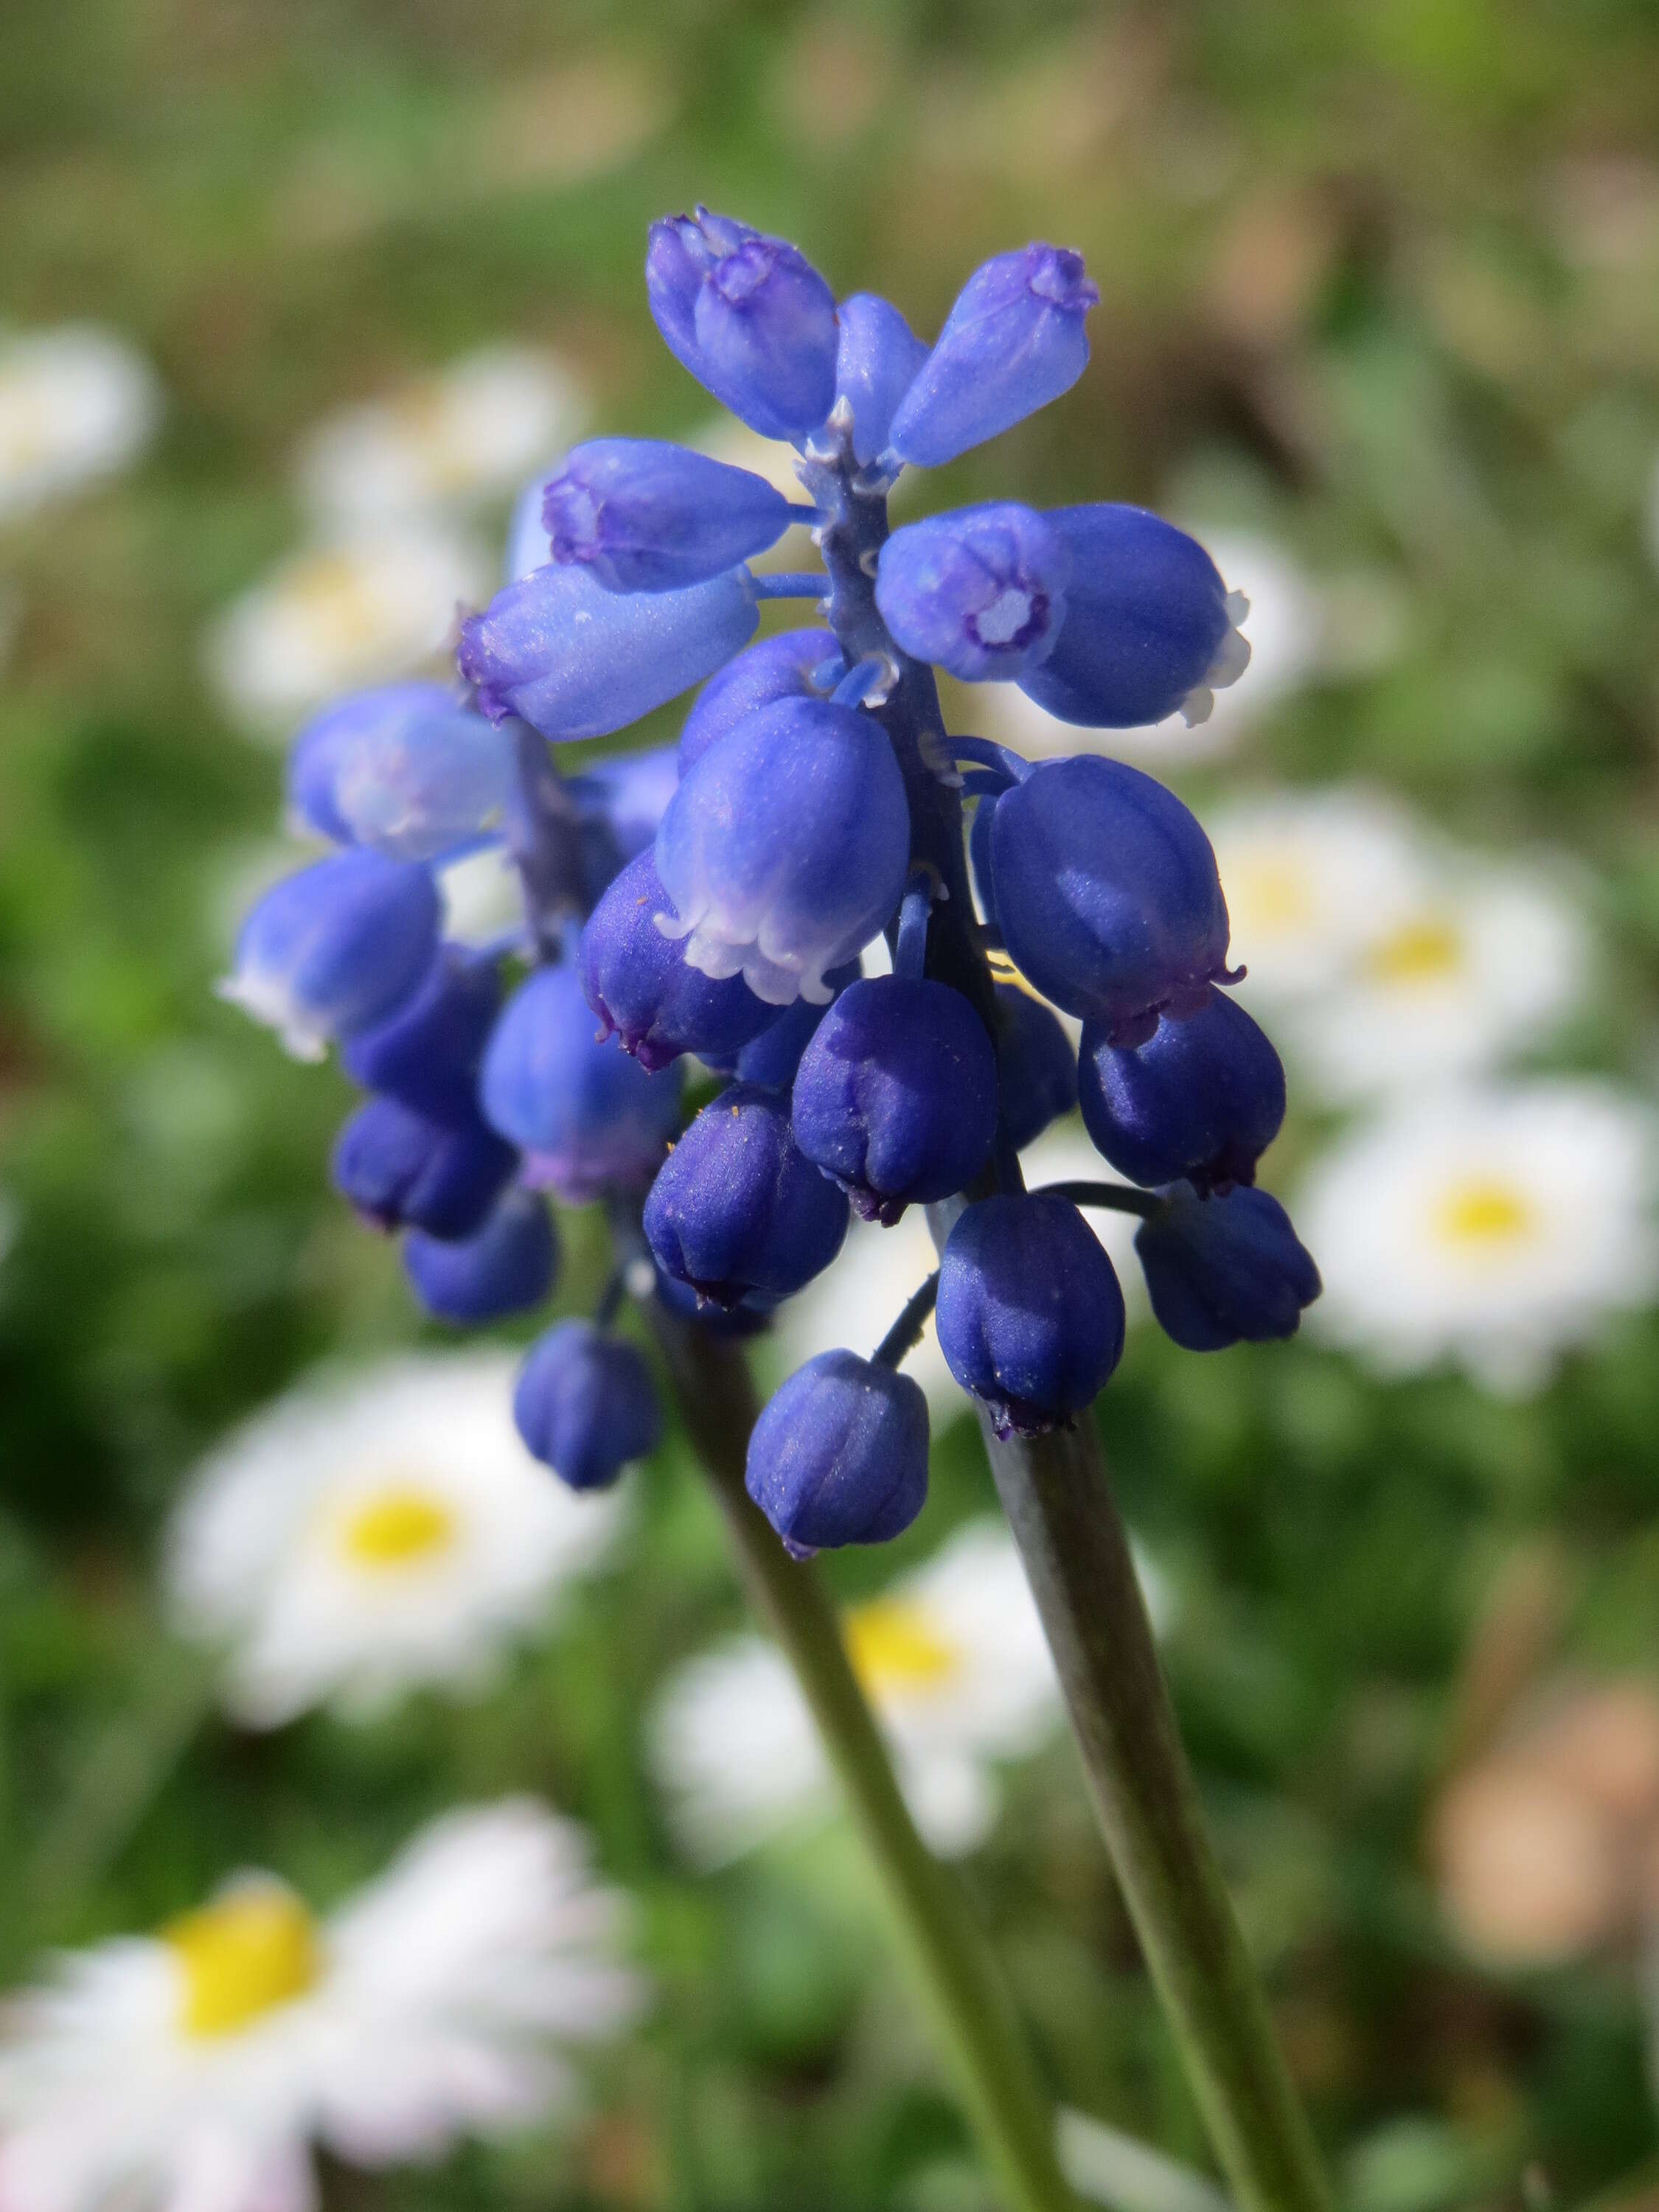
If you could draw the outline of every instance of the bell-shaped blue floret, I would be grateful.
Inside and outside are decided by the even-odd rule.
[[[726,1060],[777,1018],[776,1008],[756,998],[739,975],[714,981],[688,963],[681,944],[665,936],[658,926],[658,916],[674,915],[657,874],[653,855],[649,850],[640,852],[607,888],[582,930],[579,965],[586,1000],[607,1035],[615,1033],[644,1067],[655,1072],[689,1051]]]
[[[1240,595],[1230,594],[1209,556],[1194,539],[1151,513],[1132,506],[1104,503],[1049,510],[1046,518],[1068,549],[1072,565],[1066,617],[1046,659],[1018,678],[1022,690],[1051,714],[1072,723],[1107,728],[1151,725],[1182,708],[1189,723],[1207,718],[1214,690],[1233,683],[1249,663],[1250,647],[1234,625],[1248,609]]]
[[[878,933],[899,902],[908,866],[909,831],[904,781],[880,723],[859,710],[823,701],[785,700],[748,716],[688,770],[664,817],[656,845],[657,872],[678,915],[672,933],[684,938],[686,959],[710,977],[742,974],[755,995],[781,1006],[802,995],[823,1002],[830,995],[824,971],[854,956]]]
[[[553,562],[585,567],[605,588],[622,592],[675,590],[715,577],[775,544],[791,523],[789,503],[764,477],[670,442],[611,437],[575,447],[546,489],[542,513]]]
[[[940,465],[1003,431],[1059,397],[1079,378],[1090,356],[1084,317],[1099,301],[1098,288],[1086,276],[1081,255],[1066,249],[1037,243],[994,257],[974,273],[957,297],[933,348],[907,392],[891,422],[891,447],[902,460],[926,466]]]
[[[562,963],[538,969],[509,1000],[493,1031],[484,1055],[479,1086],[483,1111],[492,1127],[525,1153],[524,1180],[532,1186],[550,1188],[568,1204],[584,1204],[605,1195],[643,1188],[654,1174],[678,1125],[681,1089],[676,1073],[653,1073],[603,1041],[574,967]]]
[[[666,218],[652,225],[646,265],[647,289],[653,315],[671,352],[720,400],[763,437],[802,439],[823,423],[835,400],[838,331],[834,296],[823,278],[795,246],[699,208],[694,215]]]
[[[928,1477],[929,1421],[925,1395],[911,1378],[843,1349],[817,1354],[784,1382],[763,1409],[749,1441],[745,1480],[749,1494],[793,1555],[804,1559],[820,1549],[890,1540],[912,1523],[926,1499]]]
[[[720,1305],[732,1306],[750,1292],[784,1297],[799,1289],[835,1260],[846,1235],[849,1210],[845,1194],[802,1156],[793,1138],[787,1100],[739,1085],[720,1094],[695,1118],[658,1175],[644,1208],[644,1231],[661,1269]]]
[[[413,1230],[402,1241],[404,1273],[422,1305],[434,1317],[460,1326],[481,1325],[536,1308],[551,1293],[558,1269],[559,1247],[546,1201],[535,1194],[515,1187],[508,1190],[479,1230],[464,1241],[441,1240]]]
[[[964,681],[1012,679],[1038,665],[1048,653],[1065,621],[1070,556],[1063,542],[1038,512],[1014,502],[983,504],[934,516],[897,530],[881,549],[875,592],[878,606],[897,645],[915,659],[937,664]]]
[[[663,1419],[649,1366],[638,1349],[624,1339],[607,1334],[587,1320],[572,1319],[557,1323],[535,1341],[520,1369],[514,1395],[514,1418],[529,1452],[574,1491],[600,1489],[613,1484],[625,1465],[653,1451],[660,1437]]]
[[[1122,1176],[1149,1188],[1187,1179],[1201,1194],[1255,1182],[1256,1161],[1279,1131],[1285,1108],[1285,1080],[1279,1054],[1261,1029],[1236,1001],[1212,987],[1199,1012],[1179,1020],[1165,1018],[1146,1042],[1130,1049],[1115,1046],[1095,1024],[1085,1024],[1079,1091],[1084,1122],[1094,1146]]]
[[[1230,928],[1212,849],[1192,812],[1161,783],[1126,764],[1097,756],[1042,763],[995,802],[988,842],[997,921],[1010,957],[1040,994],[1076,1017],[1102,1024],[1117,1043],[1137,1043],[1151,1034],[1158,1010],[1194,1011],[1203,1003],[1207,985],[1224,977]]]
[[[382,1229],[414,1228],[446,1241],[466,1237],[479,1228],[518,1166],[517,1152],[474,1114],[459,1122],[432,1118],[389,1096],[369,1098],[342,1127],[332,1153],[331,1171],[334,1185],[362,1218]]]
[[[1079,1089],[1078,1054],[1061,1024],[1049,1008],[1027,991],[1012,985],[999,984],[994,990],[1000,1022],[996,1043],[1002,1111],[1008,1139],[1017,1152],[1024,1148],[1055,1120],[1077,1106]]]
[[[660,820],[679,781],[680,765],[675,747],[669,745],[616,755],[590,763],[580,775],[569,779],[566,787],[584,817],[597,814],[608,831],[619,862],[623,864],[653,844]]]
[[[811,681],[814,671],[841,658],[841,647],[831,630],[817,629],[783,632],[749,647],[714,676],[701,693],[681,730],[678,758],[682,776],[726,732],[757,709],[786,699],[821,697]]]
[[[462,945],[444,945],[416,990],[385,1021],[349,1038],[342,1048],[342,1062],[347,1073],[364,1089],[389,1094],[421,1113],[458,1121],[476,1109],[477,1076],[483,1048],[500,1007],[501,991],[497,965]]]
[[[888,449],[894,413],[928,356],[929,348],[914,334],[900,310],[878,295],[860,293],[840,302],[836,392],[837,402],[845,401],[852,416],[852,441],[855,460],[867,467]]]
[[[476,687],[480,710],[495,720],[514,714],[556,740],[604,736],[623,728],[709,675],[750,640],[758,621],[751,580],[741,568],[681,590],[628,595],[609,592],[582,568],[549,564],[501,590],[484,611],[463,623],[458,657],[462,674]]]
[[[439,860],[499,831],[515,776],[512,745],[499,729],[436,684],[406,684],[355,696],[331,708],[302,729],[289,757],[288,793],[291,812],[300,823],[339,842],[372,847],[398,860]]]
[[[830,1007],[801,999],[774,1017],[766,1028],[732,1057],[703,1055],[717,1073],[732,1076],[741,1082],[770,1091],[787,1091],[792,1088],[803,1054]],[[829,972],[825,979],[833,994],[838,994],[860,978],[861,963],[856,959]]]
[[[861,1217],[891,1224],[910,1203],[928,1204],[961,1192],[986,1164],[997,1131],[998,1090],[995,1052],[983,1025],[967,998],[942,981],[890,975],[856,981],[835,1000],[803,1054],[793,1090],[792,1117],[796,1142],[805,1157],[843,1188]]]
[[[233,974],[218,986],[219,994],[276,1032],[295,1058],[319,1060],[327,1043],[384,1021],[422,983],[435,954],[441,902],[428,870],[367,849],[353,849],[324,859],[279,883],[253,906],[240,932]]]
[[[1155,1318],[1176,1343],[1196,1352],[1220,1349],[1237,1342],[1285,1339],[1296,1333],[1303,1309],[1320,1295],[1322,1285],[1316,1263],[1297,1238],[1285,1210],[1270,1194],[1240,1187],[1222,1196],[1202,1199],[1182,1183],[1170,1192],[1164,1209],[1139,1226],[1134,1237]]]
[[[994,1195],[966,1207],[950,1234],[941,1261],[937,1309],[938,1338],[945,1358],[959,1385],[985,1403],[998,1435],[1036,1435],[1069,1419],[1091,1402],[1114,1370],[1122,1352],[1125,1327],[1124,1301],[1111,1262],[1076,1206],[1059,1195],[1040,1193]]]

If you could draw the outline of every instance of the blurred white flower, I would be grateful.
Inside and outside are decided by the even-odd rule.
[[[92,325],[70,325],[0,337],[0,520],[24,514],[131,465],[151,441],[161,414],[161,392],[155,373],[141,355],[120,335]]]
[[[1321,1267],[1325,1294],[1310,1311],[1310,1325],[1330,1340],[1354,1347],[1385,1372],[1408,1373],[1449,1358],[1493,1392],[1521,1395],[1542,1386],[1561,1351],[1592,1339],[1613,1311],[1644,1304],[1659,1286],[1659,1243],[1653,1209],[1659,1131],[1649,1109],[1610,1086],[1590,1080],[1557,1079],[1443,1092],[1392,1107],[1343,1138],[1311,1170],[1295,1211],[1300,1233]]]
[[[486,599],[493,586],[492,562],[476,544],[423,521],[410,520],[349,533],[291,555],[217,618],[206,643],[206,665],[210,680],[232,714],[257,730],[285,740],[293,720],[337,694],[404,674],[441,652],[455,627],[459,608]]]
[[[200,1468],[174,1512],[166,1574],[173,1614],[184,1633],[227,1646],[224,1704],[246,1725],[273,1727],[327,1699],[349,1712],[374,1711],[412,1686],[439,1682],[469,1687],[486,1680],[505,1646],[548,1618],[562,1585],[594,1567],[616,1529],[618,1504],[611,1496],[579,1498],[548,1476],[525,1449],[511,1419],[512,1359],[485,1352],[399,1359],[359,1374],[301,1385],[234,1434]]]
[[[9,2212],[94,2212],[112,2203],[150,2212],[308,2212],[317,2201],[311,2144],[366,2167],[431,2157],[462,2136],[510,2130],[571,2103],[577,2082],[557,2045],[615,2034],[638,2010],[641,1984],[618,1961],[622,1900],[594,1884],[585,1835],[528,1799],[449,1814],[425,1830],[382,1876],[320,1921],[286,1884],[266,1874],[243,1874],[154,1937],[118,1939],[63,1959],[52,1980],[12,2003],[0,2052],[0,2200]]]
[[[402,390],[331,416],[315,427],[301,446],[297,466],[303,495],[325,529],[404,520],[424,511],[511,493],[544,456],[556,453],[580,434],[590,411],[589,398],[574,368],[551,354],[502,344],[477,350]]]
[[[1323,616],[1318,590],[1291,556],[1273,541],[1261,535],[1192,526],[1230,586],[1242,592],[1249,603],[1249,613],[1239,626],[1252,648],[1249,665],[1234,684],[1216,691],[1208,719],[1189,728],[1177,714],[1158,724],[1127,729],[1088,729],[1053,717],[1012,684],[988,683],[971,687],[972,726],[976,733],[1010,746],[1030,758],[1049,758],[1092,750],[1136,762],[1152,772],[1218,757],[1230,752],[1256,719],[1309,678],[1318,662]]]
[[[524,926],[525,918],[521,880],[504,846],[494,845],[441,868],[437,876],[444,902],[444,936],[468,945],[487,945],[509,930]]]
[[[910,1297],[939,1263],[923,1208],[913,1206],[890,1228],[853,1219],[846,1242],[835,1264],[779,1308],[770,1334],[756,1346],[770,1380],[775,1382],[819,1352],[842,1347],[869,1356]],[[1090,1144],[1079,1119],[1071,1115],[1052,1125],[1020,1156],[1028,1186],[1068,1180],[1120,1181]],[[949,1374],[931,1316],[915,1347],[906,1356],[903,1370],[923,1388],[935,1425],[970,1411],[970,1401]],[[1133,1318],[1141,1271],[1133,1250],[1133,1218],[1092,1208],[1084,1215],[1113,1261]]]
[[[901,1784],[917,1823],[934,1849],[954,1856],[972,1850],[990,1832],[1000,1805],[994,1762],[1029,1753],[1045,1741],[1060,1717],[1059,1690],[1047,1645],[1012,1540],[999,1522],[967,1524],[922,1568],[843,1614],[843,1627],[854,1667],[891,1742]],[[809,1713],[788,1664],[775,1647],[751,1635],[690,1662],[667,1684],[650,1725],[651,1763],[672,1802],[677,1826],[690,1853],[705,1863],[719,1863],[781,1834],[822,1821],[835,1808],[834,1786]]]

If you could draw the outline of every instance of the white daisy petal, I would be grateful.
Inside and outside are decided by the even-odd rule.
[[[618,1500],[573,1495],[529,1457],[511,1420],[512,1360],[489,1352],[399,1360],[349,1378],[331,1376],[299,1388],[245,1426],[204,1464],[175,1512],[166,1578],[173,1614],[182,1632],[228,1646],[224,1703],[246,1725],[272,1727],[325,1700],[349,1712],[375,1709],[417,1685],[477,1682],[504,1648],[545,1620],[561,1587],[597,1565],[617,1526]]]
[[[161,388],[149,363],[119,335],[92,325],[72,325],[0,337],[0,520],[25,514],[131,465],[149,444],[161,419]]]
[[[1322,1268],[1325,1292],[1308,1316],[1315,1332],[1361,1352],[1383,1372],[1408,1373],[1450,1359],[1493,1392],[1522,1395],[1546,1382],[1563,1351],[1592,1340],[1615,1311],[1644,1304],[1659,1289],[1659,1227],[1654,1217],[1659,1128],[1650,1109],[1601,1082],[1562,1079],[1452,1091],[1399,1103],[1343,1138],[1311,1170],[1295,1210],[1299,1231]]]

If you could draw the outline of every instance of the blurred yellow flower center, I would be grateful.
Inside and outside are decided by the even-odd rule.
[[[465,489],[473,474],[473,456],[443,384],[436,380],[411,387],[389,404],[388,412],[396,431],[421,450],[421,464],[434,489],[442,490]]]
[[[1437,1224],[1443,1240],[1453,1244],[1489,1247],[1514,1241],[1527,1234],[1534,1223],[1534,1210],[1526,1195],[1513,1186],[1493,1179],[1472,1179],[1454,1187],[1443,1196],[1437,1210]]]
[[[447,1549],[454,1540],[458,1531],[457,1516],[447,1503],[411,1484],[389,1486],[359,1505],[345,1522],[341,1534],[342,1547],[352,1565],[375,1569],[403,1567]]]
[[[1462,963],[1462,945],[1455,927],[1443,919],[1426,917],[1405,924],[1372,949],[1366,964],[1370,974],[1378,982],[1407,984],[1437,981],[1455,973]]]
[[[1253,930],[1283,932],[1305,927],[1314,920],[1316,909],[1306,872],[1289,859],[1264,860],[1228,871],[1228,899],[1237,933],[1245,937]]]
[[[53,443],[53,420],[47,393],[36,384],[20,380],[9,389],[0,387],[0,466],[19,470],[34,465],[50,453]]]
[[[305,619],[312,623],[330,650],[347,653],[367,647],[378,641],[383,627],[379,603],[358,562],[344,552],[313,555],[294,577],[289,586],[294,602]]]
[[[921,1606],[900,1599],[882,1597],[851,1608],[844,1618],[843,1629],[852,1665],[866,1692],[878,1696],[883,1691],[903,1691],[939,1686],[958,1673],[962,1662],[957,1650],[934,1630]]]
[[[305,1995],[316,1984],[322,1968],[321,1949],[314,1921],[299,1899],[275,1883],[252,1884],[172,1923],[162,1933],[179,1966],[183,1985],[180,2023],[185,2034],[206,2039],[236,2033],[259,2017]]]

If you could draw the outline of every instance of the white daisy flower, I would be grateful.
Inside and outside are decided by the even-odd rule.
[[[1308,1315],[1314,1330],[1362,1352],[1382,1371],[1405,1374],[1450,1358],[1494,1392],[1522,1395],[1542,1386],[1561,1352],[1592,1339],[1613,1311],[1644,1304],[1659,1287],[1659,1248],[1653,1209],[1659,1133],[1650,1109],[1597,1081],[1560,1079],[1442,1093],[1395,1106],[1339,1141],[1310,1174],[1295,1212],[1300,1234],[1321,1266],[1325,1293]]]
[[[450,939],[474,945],[488,945],[525,923],[522,885],[519,874],[504,846],[495,844],[440,869],[436,874],[444,904],[444,935]]]
[[[381,1877],[320,1921],[290,1887],[268,1874],[243,1874],[154,1937],[118,1939],[64,1959],[53,1980],[12,2004],[0,2055],[0,2200],[9,2212],[94,2212],[112,2203],[149,2212],[309,2212],[318,2199],[310,2145],[363,2166],[432,2157],[464,2135],[492,2133],[526,2124],[574,2101],[576,2079],[557,2046],[613,2035],[638,2009],[641,1985],[617,1960],[620,1899],[595,1885],[583,1832],[526,1799],[449,1814],[425,1830]]]
[[[1582,1002],[1591,984],[1591,945],[1583,914],[1544,862],[1498,867],[1450,852],[1438,854],[1417,896],[1378,933],[1325,994],[1286,1012],[1283,1041],[1325,1095],[1340,1103],[1474,1074],[1542,1041]]]
[[[1292,557],[1273,541],[1258,534],[1210,529],[1190,525],[1225,580],[1249,602],[1249,613],[1238,625],[1251,648],[1249,665],[1237,680],[1215,692],[1208,718],[1189,728],[1177,714],[1158,724],[1127,729],[1087,729],[1054,717],[1012,684],[994,683],[970,686],[969,727],[1034,759],[1097,751],[1138,762],[1154,772],[1225,755],[1259,717],[1309,679],[1318,662],[1323,617],[1319,592]]]
[[[326,1700],[349,1713],[373,1712],[418,1685],[480,1686],[509,1643],[546,1620],[562,1585],[596,1566],[618,1524],[617,1498],[574,1496],[530,1458],[511,1419],[512,1358],[482,1352],[399,1359],[357,1375],[305,1383],[248,1422],[203,1464],[174,1512],[166,1578],[173,1616],[183,1633],[227,1647],[223,1703],[246,1726],[273,1727]]]
[[[909,1297],[939,1263],[923,1209],[912,1206],[891,1228],[854,1218],[836,1262],[779,1308],[771,1331],[756,1346],[769,1382],[775,1384],[819,1352],[843,1347],[869,1357]],[[1090,1144],[1079,1119],[1073,1115],[1050,1126],[1020,1157],[1029,1186],[1072,1180],[1120,1181]],[[922,1388],[936,1425],[970,1412],[972,1403],[951,1376],[930,1315],[916,1346],[906,1355],[903,1370]],[[1133,1317],[1141,1277],[1133,1241],[1136,1220],[1124,1214],[1089,1208],[1084,1215],[1113,1262]]]
[[[988,1519],[962,1528],[927,1565],[842,1615],[853,1666],[890,1740],[901,1784],[917,1824],[934,1849],[953,1856],[971,1850],[989,1834],[1000,1807],[995,1762],[1030,1753],[1045,1741],[1060,1718],[1059,1690],[1040,1623],[1012,1540],[1000,1523]],[[747,1636],[690,1662],[668,1682],[651,1723],[650,1755],[689,1852],[704,1863],[720,1863],[777,1836],[822,1821],[835,1808],[833,1781],[802,1694],[782,1654],[758,1636]]]
[[[297,470],[303,495],[325,529],[405,519],[432,508],[509,495],[544,457],[559,453],[579,435],[590,413],[590,400],[574,368],[553,355],[524,347],[501,345],[479,349],[392,394],[332,416],[314,428],[301,448]]]
[[[161,416],[161,393],[155,372],[123,337],[93,325],[70,325],[0,338],[0,520],[23,515],[130,465],[149,444]]]
[[[220,616],[205,647],[208,675],[230,711],[252,727],[285,739],[295,720],[337,694],[404,674],[441,653],[453,630],[459,608],[483,601],[493,589],[493,563],[473,543],[428,523],[409,520],[344,534],[290,556]]]

